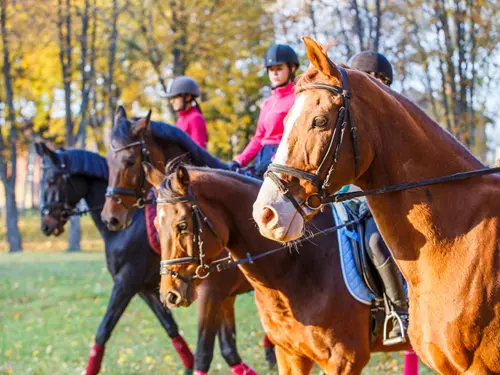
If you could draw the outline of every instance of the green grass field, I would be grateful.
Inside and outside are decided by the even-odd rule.
[[[96,331],[104,312],[112,285],[112,281],[105,264],[101,243],[91,222],[86,218],[83,224],[85,236],[81,246],[91,252],[73,253],[62,252],[66,243],[64,238],[50,239],[51,245],[46,244],[47,238],[39,233],[39,219],[35,215],[22,218],[23,235],[33,249],[22,254],[0,254],[0,374],[84,374],[89,351]],[[181,374],[181,364],[166,334],[153,314],[137,296],[128,307],[107,344],[102,373],[119,375],[144,374]],[[252,293],[237,298],[236,308],[238,347],[242,358],[262,374],[278,374],[267,370],[262,344],[263,331],[258,319]],[[402,374],[403,353],[391,355],[380,354],[374,355],[364,374]],[[196,339],[196,305],[189,308],[177,309],[173,312],[181,331],[193,350]],[[210,374],[231,374],[219,353],[217,348]],[[433,374],[422,366],[421,374]],[[0,238],[5,248],[5,238]]]

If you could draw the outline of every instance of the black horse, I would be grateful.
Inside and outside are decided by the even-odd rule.
[[[64,231],[64,226],[71,215],[78,214],[76,207],[79,200],[84,199],[90,208],[90,213],[105,242],[105,252],[108,269],[113,278],[114,284],[105,314],[97,331],[93,348],[90,353],[86,375],[94,375],[99,372],[104,352],[105,345],[118,321],[132,298],[138,294],[152,310],[166,331],[183,362],[185,369],[184,374],[193,373],[194,358],[187,344],[179,334],[177,325],[170,311],[162,305],[158,294],[160,257],[150,246],[148,241],[144,241],[146,230],[144,210],[140,209],[135,212],[128,228],[120,232],[110,232],[101,221],[100,212],[104,203],[108,177],[108,169],[105,158],[86,150],[62,150],[55,152],[47,148],[45,144],[37,144],[37,152],[43,159],[43,173],[41,187],[42,194],[41,215],[41,229],[45,235],[58,235]]]

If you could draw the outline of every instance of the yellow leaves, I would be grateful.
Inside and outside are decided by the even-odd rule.
[[[154,362],[153,358],[150,356],[146,356],[145,361],[147,364],[150,364]]]
[[[13,350],[11,349],[7,349],[4,353],[5,356],[7,357],[11,357],[13,353]]]
[[[38,356],[39,352],[39,351],[40,350],[37,349],[33,350],[32,354],[34,357]]]
[[[21,315],[18,311],[16,314],[15,312],[14,319],[15,320],[19,320],[21,316]]]
[[[125,340],[126,343],[131,343],[132,341],[133,340],[129,337],[128,336]]]

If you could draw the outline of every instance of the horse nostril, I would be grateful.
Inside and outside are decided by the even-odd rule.
[[[262,224],[267,227],[268,226],[270,226],[270,223],[276,219],[277,217],[275,210],[271,208],[266,206],[263,209],[261,217]]]
[[[109,222],[110,225],[114,227],[118,226],[119,225],[119,221],[116,217],[112,217]]]
[[[172,291],[168,291],[170,292],[167,292],[167,297],[166,299],[169,304],[174,306],[178,304],[180,301],[180,295],[176,292]]]

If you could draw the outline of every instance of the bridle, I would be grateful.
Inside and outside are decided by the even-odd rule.
[[[346,128],[349,127],[352,137],[353,142],[354,164],[354,172],[356,177],[359,171],[360,158],[357,131],[352,118],[350,107],[350,100],[352,96],[350,91],[346,72],[343,67],[337,66],[341,74],[342,87],[327,84],[317,83],[307,84],[299,87],[297,91],[300,93],[307,90],[316,89],[326,90],[342,97],[342,105],[339,109],[334,131],[331,138],[326,152],[317,170],[313,173],[279,164],[273,163],[269,166],[265,176],[270,178],[276,185],[280,191],[294,206],[301,215],[306,219],[307,215],[302,208],[304,206],[313,211],[318,209],[323,205],[325,200],[330,194],[328,190],[332,173],[335,171],[338,162]],[[304,202],[299,203],[290,191],[286,183],[280,178],[278,174],[282,174],[287,175],[311,182],[319,191],[308,196]]]
[[[146,196],[147,192],[146,185],[146,177],[143,168],[141,167],[141,177],[141,184],[135,189],[124,188],[108,186],[106,190],[105,196],[110,198],[125,208],[130,213],[136,208],[142,208],[147,204],[154,203],[154,199],[147,199]],[[151,162],[150,157],[150,153],[147,149],[143,136],[139,141],[133,142],[121,147],[115,148],[111,143],[110,148],[113,153],[116,153],[129,148],[137,146],[141,146],[141,166],[143,162]],[[131,196],[137,199],[131,206],[126,205],[118,195]]]
[[[191,256],[165,260],[161,260],[160,265],[160,275],[169,275],[188,283],[194,279],[205,279],[216,268],[219,263],[231,260],[231,256],[216,260],[209,265],[205,264],[205,257],[204,244],[202,239],[203,229],[205,223],[208,227],[217,238],[222,247],[226,248],[220,236],[214,228],[211,222],[202,211],[197,203],[190,185],[188,189],[188,195],[170,198],[157,198],[157,204],[173,204],[187,202],[191,202],[193,229],[192,236],[193,252],[198,252],[198,256]],[[186,276],[180,274],[168,268],[170,266],[182,264],[197,264],[195,272]]]
[[[71,181],[71,175],[67,169],[67,165],[63,159],[60,166],[56,167],[42,165],[42,169],[46,170],[50,169],[54,169],[54,175],[59,175],[62,180],[62,184],[64,191],[64,202],[57,201],[47,202],[44,199],[41,203],[40,208],[41,215],[55,217],[51,214],[53,210],[60,210],[60,218],[66,220],[73,216],[81,216],[87,213],[102,209],[102,206],[90,208],[83,210],[77,208],[69,203],[69,186],[71,183],[74,190],[79,191]],[[61,155],[64,160],[64,154],[63,152]]]

